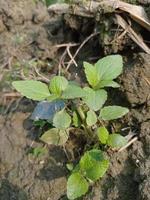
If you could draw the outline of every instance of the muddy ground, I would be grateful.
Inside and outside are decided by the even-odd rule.
[[[124,59],[124,74],[118,79],[122,87],[118,90],[110,91],[113,103],[126,106],[130,108],[130,113],[122,122],[122,127],[130,127],[132,131],[136,133],[139,139],[130,147],[122,152],[113,154],[111,158],[111,165],[106,176],[91,189],[84,199],[89,200],[150,200],[150,99],[150,87],[149,83],[150,77],[150,56],[142,52],[130,39],[125,37],[123,42],[112,46],[102,43],[102,38],[97,37],[90,40],[81,51],[76,60],[81,66],[82,60],[93,61],[94,58],[100,57],[110,53],[120,53]],[[86,20],[86,19],[64,16],[50,16],[45,6],[41,3],[36,3],[32,0],[19,1],[1,0],[0,3],[0,86],[1,94],[7,94],[12,91],[11,84],[12,80],[20,78],[39,78],[33,69],[33,65],[32,61],[36,60],[36,65],[45,76],[49,78],[52,74],[57,72],[57,68],[62,51],[57,49],[55,45],[70,42],[74,43],[81,42],[92,33],[95,26],[94,20]],[[28,152],[31,146],[36,147],[42,145],[36,140],[39,130],[34,128],[29,117],[36,104],[23,98],[23,99],[11,102],[12,97],[1,95],[0,104],[0,109],[1,113],[0,118],[0,192],[0,200],[61,200],[66,199],[66,183],[68,172],[65,166],[67,159],[63,149],[54,147],[49,147],[47,153],[39,157],[35,157]],[[82,74],[82,68],[78,67],[73,70],[71,76],[73,79],[75,73]],[[146,34],[145,38],[147,39],[147,32],[141,31]]]

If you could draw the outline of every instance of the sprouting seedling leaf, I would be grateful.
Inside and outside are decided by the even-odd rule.
[[[87,112],[86,122],[88,126],[92,126],[92,125],[96,124],[97,120],[97,117],[94,111],[91,110]]]
[[[117,119],[122,117],[130,111],[127,109],[127,108],[119,106],[107,106],[103,108],[102,108],[100,112],[100,116],[98,116],[104,120],[112,120]]]
[[[33,147],[31,154],[32,154],[36,157],[41,156],[47,153],[47,149],[44,147],[35,147],[34,149]]]
[[[99,127],[96,131],[98,137],[100,142],[103,144],[106,144],[108,139],[109,134],[108,130],[104,127]]]
[[[64,130],[56,128],[51,128],[53,129],[50,129],[43,134],[40,138],[40,140],[47,144],[52,145],[50,144],[57,145],[64,145],[68,139],[69,135],[68,131],[66,130]]]
[[[73,125],[76,127],[80,127],[81,125],[81,121],[76,111],[74,111],[73,114],[73,119],[72,117]]]
[[[69,171],[72,171],[74,167],[72,163],[67,163],[66,166]]]
[[[68,84],[67,88],[66,88],[62,94],[62,98],[65,99],[71,99],[80,98],[85,96],[85,93],[83,89],[77,85],[73,84]]]
[[[62,92],[67,88],[68,84],[68,82],[66,78],[62,76],[54,76],[50,81],[49,90],[50,88],[51,93],[56,95],[61,96]]]
[[[102,89],[100,90],[96,90],[96,91],[88,87],[85,87],[84,90],[86,92],[86,96],[84,98],[83,96],[83,101],[88,105],[90,109],[96,111],[100,110],[100,109],[103,105],[107,99],[107,93],[106,91]]]
[[[57,112],[54,117],[53,120],[53,125],[57,128],[61,129],[65,129],[69,127],[71,123],[71,118],[69,114],[64,110],[60,110],[62,111]]]
[[[91,64],[90,64],[86,62],[82,63],[84,64],[84,68],[85,74],[89,84],[94,88],[96,87],[100,80],[100,77],[98,73],[97,72],[97,68]]]
[[[109,55],[111,56],[107,56],[99,60],[95,65],[96,69],[97,67],[97,72],[99,73],[100,79],[101,81],[106,80],[112,80],[116,78],[122,73],[123,67],[123,61],[121,56],[119,55]]]
[[[127,139],[119,134],[113,133],[115,134],[110,134],[107,141],[107,145],[113,148],[119,148],[125,146],[127,143]]]
[[[108,168],[109,164],[108,160],[106,160],[104,159],[102,151],[101,151],[97,149],[92,149],[94,150],[87,151],[83,156],[80,161],[80,169],[84,176],[92,181],[96,181],[97,180],[104,175]]]
[[[74,173],[68,178],[67,185],[67,197],[71,200],[73,200],[85,194],[88,190],[89,185],[86,179],[78,172],[75,173]]]
[[[40,101],[44,100],[51,95],[47,85],[39,81],[30,80],[27,80],[23,81],[14,81],[12,84],[14,88],[24,96],[30,99]]]

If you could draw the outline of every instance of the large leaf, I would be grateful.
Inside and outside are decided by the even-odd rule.
[[[87,112],[86,122],[88,126],[90,126],[94,125],[97,121],[97,117],[94,111],[91,110]]]
[[[27,81],[14,81],[12,84],[16,90],[22,94],[24,96],[25,96],[30,99],[39,101],[44,100],[49,96],[51,95],[47,85],[39,81],[29,80]]]
[[[93,181],[95,181],[99,179],[99,178],[103,176],[108,168],[109,163],[108,161],[104,159],[102,152],[99,150],[96,149],[89,151],[85,153],[81,159],[79,165],[80,163],[80,168],[84,176],[89,179]]]
[[[61,130],[57,128],[53,128],[49,130],[44,133],[40,138],[40,140],[46,143],[46,144],[61,145],[65,144],[68,139],[68,136],[69,134],[67,130]]]
[[[111,56],[107,56],[99,60],[95,65],[96,69],[97,67],[97,71],[99,74],[101,82],[103,80],[112,80],[116,78],[122,73],[123,67],[123,61],[121,56],[119,55],[109,55]]]
[[[69,99],[80,98],[85,96],[85,93],[83,89],[77,85],[73,84],[69,84],[65,90],[62,94],[62,98],[65,99]]]
[[[87,79],[89,84],[94,88],[96,87],[100,80],[100,77],[98,73],[97,74],[97,70],[96,67],[91,64],[90,64],[86,62],[84,62],[84,69],[86,76]]]
[[[109,134],[108,130],[104,127],[99,127],[96,132],[99,139],[102,144],[106,144],[108,139]]]
[[[54,117],[53,120],[53,124],[56,128],[65,129],[69,127],[71,123],[71,118],[69,114],[64,110],[60,110],[62,111],[57,112]]]
[[[55,76],[51,79],[49,87],[51,92],[52,93],[60,96],[65,89],[67,88],[68,82],[66,78],[62,76]]]
[[[47,120],[52,123],[54,115],[59,111],[63,109],[65,106],[65,105],[64,101],[60,100],[56,100],[51,102],[43,101],[38,103],[33,112],[30,118],[31,118],[31,119],[36,121],[40,119]]]
[[[89,108],[95,111],[98,111],[103,105],[107,99],[107,93],[106,91],[102,89],[100,90],[96,90],[96,91],[88,87],[85,87],[84,90],[86,92],[86,96],[82,98],[84,99],[83,100],[89,107]]]
[[[74,173],[68,178],[67,185],[67,197],[71,200],[73,200],[85,194],[88,190],[89,185],[85,178],[79,173],[77,172],[75,173]]]
[[[110,147],[115,148],[119,148],[126,145],[127,143],[127,139],[119,134],[117,134],[113,133],[115,134],[110,134],[108,138],[107,143]]]
[[[129,110],[127,108],[119,106],[109,106],[102,108],[100,112],[100,118],[102,118],[104,120],[111,120],[120,118],[129,112]]]

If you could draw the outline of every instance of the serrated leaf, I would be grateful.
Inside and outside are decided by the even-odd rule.
[[[14,81],[12,84],[14,88],[24,96],[30,99],[40,101],[45,100],[47,97],[51,95],[47,85],[39,81],[29,80],[27,81]]]
[[[67,88],[68,84],[68,82],[66,78],[62,76],[55,76],[50,80],[50,84],[49,87],[52,94],[57,94],[55,95],[61,96],[62,92]]]
[[[65,129],[69,127],[71,123],[71,118],[69,114],[64,110],[62,110],[58,112],[54,115],[53,121],[53,125],[57,128],[61,129]]]
[[[100,77],[98,73],[97,74],[97,70],[96,67],[91,64],[90,64],[86,62],[82,63],[84,64],[84,69],[86,77],[88,82],[93,88],[99,83],[100,79]]]
[[[44,143],[51,145],[49,144],[57,145],[61,145],[65,144],[68,139],[69,134],[67,130],[61,130],[57,128],[53,128],[49,130],[44,133],[40,138],[41,141],[46,142]]]
[[[89,185],[85,178],[79,173],[74,173],[68,178],[67,185],[67,197],[71,200],[73,200],[85,194],[88,190]]]
[[[80,98],[85,96],[85,94],[84,90],[80,87],[74,84],[69,84],[65,90],[62,94],[62,98],[65,99],[69,99]]]
[[[129,110],[127,108],[119,106],[107,106],[103,108],[102,108],[100,112],[100,118],[102,118],[104,120],[112,120],[120,118],[129,112]]]
[[[89,107],[89,108],[95,111],[98,111],[103,105],[107,99],[107,93],[106,91],[102,89],[100,90],[96,90],[96,91],[88,87],[85,87],[84,90],[86,92],[86,96],[82,98],[84,99],[83,100]]]
[[[117,82],[110,80],[102,80],[104,81],[100,81],[96,88],[102,88],[106,87],[119,88],[120,86]]]
[[[38,103],[33,112],[30,118],[31,118],[31,119],[36,121],[40,119],[47,120],[51,123],[52,123],[54,115],[59,111],[63,109],[65,106],[65,105],[64,101],[60,100],[56,100],[51,102],[43,101]]]
[[[104,127],[99,127],[96,132],[99,139],[102,144],[106,144],[108,139],[109,134],[108,130]]]
[[[87,112],[86,122],[88,126],[90,126],[94,125],[97,121],[97,117],[94,111],[91,110]]]
[[[107,141],[107,145],[113,148],[119,148],[126,145],[127,143],[127,139],[119,134],[117,134],[113,133],[115,134],[110,134]]]
[[[73,125],[76,127],[80,127],[81,125],[81,121],[76,111],[74,111],[73,114],[73,119],[72,117]]]
[[[84,154],[80,161],[80,168],[84,176],[89,179],[93,181],[95,181],[97,180],[104,175],[108,168],[109,164],[109,162],[108,161],[104,159],[102,152],[99,150],[96,149],[89,151]]]
[[[101,82],[103,80],[112,80],[116,78],[122,73],[123,69],[123,61],[121,56],[119,55],[109,55],[111,56],[107,56],[99,60],[95,65],[95,66],[97,69],[98,74],[99,74]]]

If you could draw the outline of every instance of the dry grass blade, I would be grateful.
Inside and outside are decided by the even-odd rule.
[[[142,37],[137,34],[121,16],[116,14],[117,22],[123,29],[127,31],[127,33],[132,40],[146,52],[146,53],[150,54],[150,50],[148,46],[144,43]]]
[[[150,31],[150,22],[143,7],[141,6],[134,5],[120,1],[117,2],[117,6],[116,8],[118,7],[119,9],[128,13],[129,13],[132,18],[137,22],[144,27],[149,31]]]

